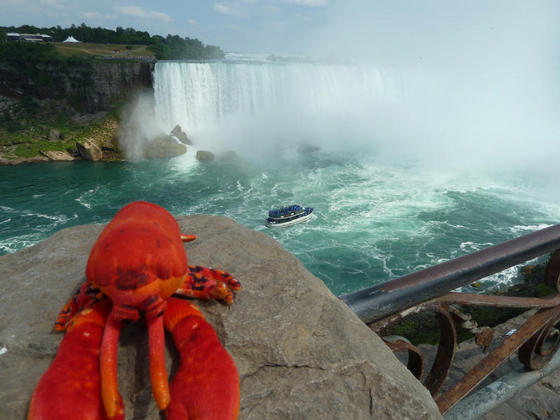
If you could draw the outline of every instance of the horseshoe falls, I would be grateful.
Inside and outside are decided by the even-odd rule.
[[[175,215],[202,213],[227,216],[248,227],[271,236],[296,256],[337,295],[376,284],[560,222],[560,210],[553,139],[560,133],[553,111],[556,97],[541,98],[540,91],[553,92],[556,85],[543,85],[542,78],[512,69],[487,69],[478,73],[425,66],[390,67],[371,64],[328,64],[297,62],[272,62],[263,58],[231,56],[220,62],[157,62],[154,73],[154,95],[135,121],[141,129],[170,131],[178,123],[193,141],[187,154],[173,159],[116,163],[68,163],[0,167],[0,253],[10,253],[34,244],[62,228],[78,224],[107,222],[122,205],[134,200],[147,200],[162,205]],[[315,208],[313,220],[287,228],[266,229],[263,224],[269,208],[297,203]],[[484,284],[493,287],[517,281],[515,268],[489,278]],[[194,157],[197,150],[209,150],[217,155],[213,162],[198,162]]]

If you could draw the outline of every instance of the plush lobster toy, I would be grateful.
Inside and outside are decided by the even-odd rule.
[[[169,420],[187,419],[236,419],[239,411],[239,377],[234,361],[221,344],[214,330],[198,309],[183,298],[216,299],[228,304],[233,302],[233,291],[240,290],[240,283],[228,273],[199,266],[189,266],[183,243],[197,239],[194,235],[182,235],[175,220],[163,207],[147,202],[133,202],[122,208],[101,233],[93,247],[86,266],[86,281],[60,312],[54,329],[66,332],[54,361],[41,379],[33,394],[28,415],[28,420],[101,419],[124,419],[124,410],[117,383],[117,354],[119,333],[124,321],[135,321],[142,317],[148,329],[151,379],[153,395],[160,410],[165,410]],[[180,356],[180,364],[169,387],[165,366],[164,349],[165,342],[164,328],[171,333]]]

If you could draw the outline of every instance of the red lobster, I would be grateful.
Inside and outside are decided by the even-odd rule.
[[[239,378],[233,359],[221,345],[214,330],[195,306],[175,296],[217,299],[229,304],[233,302],[233,291],[240,290],[240,283],[227,273],[199,266],[189,266],[182,242],[194,241],[195,235],[182,235],[175,220],[163,207],[147,202],[133,202],[122,208],[104,229],[93,246],[86,268],[86,281],[60,312],[54,329],[66,332],[54,361],[40,380],[33,394],[28,415],[28,420],[67,419],[124,419],[124,410],[117,383],[117,355],[119,332],[124,321],[136,321],[142,314],[148,329],[152,392],[160,410],[166,410],[167,419],[236,419],[239,411]],[[164,328],[171,333],[180,355],[180,365],[169,387],[164,356]]]

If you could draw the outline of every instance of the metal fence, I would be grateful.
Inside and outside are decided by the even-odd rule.
[[[429,372],[424,374],[425,361],[421,351],[404,337],[386,337],[384,342],[395,352],[408,352],[408,368],[429,390],[437,403],[441,413],[445,413],[463,399],[500,365],[514,353],[518,351],[520,361],[530,370],[542,370],[553,357],[560,344],[560,333],[556,327],[560,322],[560,237],[560,224],[553,226],[393,280],[340,297],[372,330],[380,334],[384,329],[414,313],[433,312],[439,322],[440,334],[439,343],[434,361]],[[457,345],[457,325],[471,331],[482,351],[487,351],[491,346],[494,334],[490,327],[477,325],[464,308],[481,306],[536,309],[535,313],[513,333],[491,351],[461,379],[444,392],[440,392],[452,365]],[[551,253],[545,273],[545,283],[558,293],[545,298],[500,296],[477,294],[457,293],[453,290],[532,259]],[[463,417],[466,412],[479,414],[484,405],[471,396],[448,414],[451,418],[460,412]],[[511,391],[500,398],[492,397],[492,403],[485,406],[489,410],[513,395]],[[521,386],[529,386],[530,380],[516,379],[512,381]],[[469,410],[472,404],[478,405],[476,411]],[[533,373],[531,379],[539,376]]]

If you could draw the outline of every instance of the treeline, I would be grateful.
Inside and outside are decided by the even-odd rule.
[[[132,28],[126,28],[118,27],[114,30],[100,27],[92,28],[83,23],[78,26],[72,25],[68,28],[63,28],[59,26],[47,28],[37,27],[29,25],[4,27],[0,27],[0,41],[6,41],[6,34],[11,32],[33,34],[37,33],[51,35],[53,42],[61,42],[71,36],[82,42],[90,43],[113,44],[146,45],[153,51],[157,59],[218,59],[224,57],[224,53],[219,47],[211,45],[205,45],[197,39],[183,38],[176,35],[168,35],[164,37],[157,35],[151,35],[145,31],[138,31]]]
[[[224,57],[224,53],[219,47],[210,45],[205,45],[197,39],[183,38],[176,35],[169,35],[165,38],[156,35],[152,37],[153,42],[148,48],[154,52],[157,59],[171,60],[172,59],[218,59]]]
[[[7,62],[18,65],[20,69],[24,73],[34,73],[34,63],[39,62],[61,60],[62,58],[56,49],[53,44],[45,43],[36,43],[0,42],[0,61]]]

